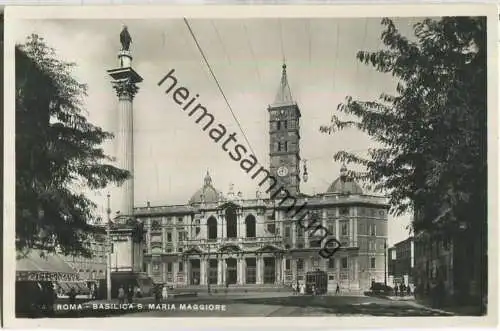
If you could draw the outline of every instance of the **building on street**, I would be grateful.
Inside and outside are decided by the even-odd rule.
[[[392,247],[389,250],[388,272],[392,279],[389,285],[394,286],[395,284],[399,284],[403,283],[406,285],[413,284],[413,272],[415,260],[414,245],[414,237],[410,237],[406,239],[397,243]]]
[[[88,243],[93,256],[88,258],[79,256],[61,255],[61,257],[76,273],[77,271],[80,280],[90,282],[102,280],[106,279],[106,267],[107,263],[106,258],[105,236],[101,234],[97,234],[92,237]]]
[[[486,307],[486,301],[487,285],[484,278],[484,264],[486,260],[481,249],[483,244],[479,238],[474,238],[478,233],[474,234],[464,223],[457,231],[446,233],[432,233],[428,231],[422,231],[415,235],[415,262],[414,277],[419,296],[423,299],[432,299],[433,291],[441,281],[444,286],[444,303],[463,305],[474,305],[478,307]]]
[[[157,283],[165,283],[172,286],[223,285],[227,284],[234,286],[271,284],[280,286],[304,280],[306,272],[320,269],[328,273],[329,288],[334,289],[338,283],[342,288],[351,290],[368,289],[372,282],[384,282],[384,248],[387,238],[387,200],[383,197],[365,194],[359,185],[348,177],[345,165],[325,192],[312,195],[300,193],[300,109],[291,96],[285,65],[283,65],[281,81],[275,101],[268,109],[270,120],[270,161],[269,172],[289,193],[288,198],[280,196],[272,199],[259,192],[253,198],[245,198],[231,187],[225,195],[219,190],[207,171],[200,188],[189,197],[184,205],[147,206],[134,208],[134,217],[145,226],[146,240],[143,269]],[[307,205],[307,209],[319,213],[323,226],[341,242],[342,249],[329,259],[324,259],[318,254],[322,246],[320,233],[311,234],[299,226],[295,220],[287,216],[288,204],[293,202],[296,206]]]

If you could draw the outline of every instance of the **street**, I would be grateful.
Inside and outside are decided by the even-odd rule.
[[[145,310],[138,312],[130,312],[123,316],[132,317],[264,317],[290,317],[335,315],[336,316],[445,316],[450,315],[443,312],[437,311],[418,305],[411,301],[396,301],[380,298],[361,296],[297,296],[284,293],[258,293],[254,294],[204,297],[195,298],[175,299],[168,302],[176,309],[158,310]],[[184,308],[189,305],[226,305],[225,311],[213,311]]]

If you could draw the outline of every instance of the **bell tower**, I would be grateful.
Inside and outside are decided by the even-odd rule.
[[[300,132],[300,121],[301,113],[299,107],[293,100],[287,77],[286,64],[282,65],[282,73],[280,85],[273,104],[268,107],[269,117],[270,153],[270,174],[277,179],[278,183],[275,188],[283,187],[293,196],[300,193]],[[276,191],[272,191],[272,194]]]

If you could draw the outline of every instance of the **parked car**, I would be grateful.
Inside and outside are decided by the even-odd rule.
[[[394,293],[394,289],[391,287],[382,283],[373,283],[370,289],[371,292],[375,294],[382,295],[391,295]]]

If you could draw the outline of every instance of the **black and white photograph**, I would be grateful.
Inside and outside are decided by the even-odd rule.
[[[431,325],[457,324],[457,318],[477,317],[470,326],[497,321],[497,166],[498,16],[495,5],[411,9],[377,5],[360,12],[352,8],[270,6],[267,15],[253,8],[206,12],[157,7],[157,14],[111,7],[109,16],[104,9],[81,10],[62,7],[38,11],[21,8],[5,8],[6,124],[4,239],[6,273],[4,279],[11,323],[65,321],[68,328],[68,317],[85,322],[98,317],[97,325],[114,316],[126,325],[151,318],[194,318],[202,325],[204,318],[282,317],[266,320],[286,323],[288,317],[351,317],[343,325],[359,325],[367,318],[386,317],[378,322],[406,328],[409,321],[397,317],[417,317]]]

